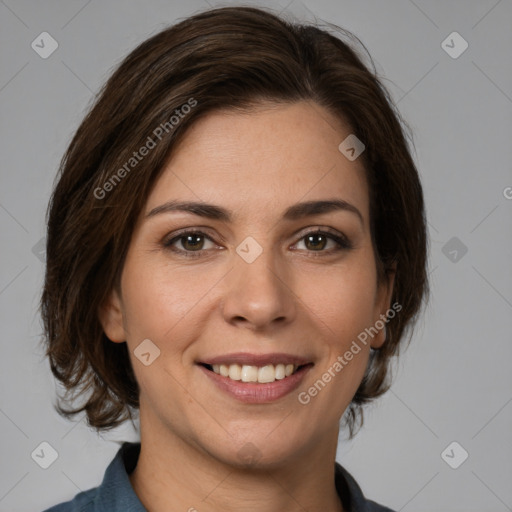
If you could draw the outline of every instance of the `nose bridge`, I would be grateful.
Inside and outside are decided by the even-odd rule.
[[[281,322],[291,320],[294,313],[294,295],[284,271],[271,247],[262,245],[249,237],[237,247],[233,269],[230,273],[224,299],[224,313],[226,321],[230,322],[243,320],[257,328],[261,328],[277,320]]]

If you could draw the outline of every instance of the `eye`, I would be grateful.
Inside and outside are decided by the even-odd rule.
[[[207,250],[218,247],[208,235],[201,231],[188,229],[178,233],[173,234],[173,236],[163,242],[163,246],[168,249],[185,257],[194,258],[202,257]],[[298,245],[303,242],[307,253],[317,253],[326,255],[343,250],[349,250],[353,247],[350,241],[343,235],[337,233],[333,233],[319,228],[319,229],[305,233],[294,246],[295,251]],[[212,245],[211,247],[205,247],[205,241],[209,241]],[[325,250],[331,241],[332,248]]]
[[[208,249],[204,247],[205,241],[206,240],[210,241],[215,246],[211,238],[201,231],[195,230],[189,230],[182,232],[170,239],[163,242],[163,246],[175,252],[182,254],[187,257],[200,257],[202,252]],[[182,246],[180,248],[174,246],[176,245]]]
[[[348,250],[352,248],[352,245],[348,239],[344,236],[320,229],[312,231],[302,236],[296,246],[303,242],[307,252],[311,252],[330,253],[342,250]],[[329,245],[331,241],[331,248],[327,250],[323,250]]]

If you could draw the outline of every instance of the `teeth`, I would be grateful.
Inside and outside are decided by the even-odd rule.
[[[277,364],[275,368],[275,378],[278,380],[284,379],[286,375],[285,370],[285,365],[283,364]]]
[[[244,382],[257,382],[258,380],[258,368],[254,366],[252,366],[244,365],[243,367],[242,365],[241,376],[241,380]]]
[[[298,366],[293,364],[286,364],[268,365],[261,367],[246,365],[241,366],[237,364],[226,365],[222,364],[216,364],[211,367],[215,373],[225,377],[229,377],[230,379],[245,382],[271,383],[277,380],[281,380],[293,374]]]
[[[276,373],[273,365],[268,365],[258,369],[257,376],[257,381],[261,383],[269,383],[273,382],[276,378]]]
[[[229,366],[229,368],[228,377],[233,380],[241,380],[241,368],[238,364],[234,364]]]

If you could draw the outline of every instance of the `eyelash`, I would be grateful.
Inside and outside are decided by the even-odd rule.
[[[163,247],[187,258],[198,258],[203,257],[203,253],[207,251],[205,248],[197,251],[188,251],[175,248],[171,246],[176,242],[184,238],[188,235],[201,235],[212,242],[215,243],[207,234],[202,231],[194,229],[187,229],[172,235],[172,238],[163,241]],[[309,257],[321,257],[322,253],[329,255],[343,250],[347,251],[352,249],[353,245],[346,237],[334,234],[320,228],[306,233],[297,241],[299,242],[311,235],[323,235],[337,243],[338,247],[330,250],[306,251],[313,254]]]

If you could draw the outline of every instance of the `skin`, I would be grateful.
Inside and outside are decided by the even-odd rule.
[[[311,387],[367,326],[373,326],[390,307],[394,276],[379,284],[370,233],[368,190],[361,158],[351,162],[340,153],[337,145],[351,133],[350,127],[313,102],[300,102],[284,105],[262,104],[253,113],[213,112],[193,125],[177,147],[151,193],[133,233],[121,279],[121,293],[113,292],[99,315],[106,334],[115,343],[127,342],[140,391],[141,455],[130,481],[145,507],[154,512],[174,510],[221,511],[343,510],[333,483],[339,421],[362,380],[371,347],[379,348],[386,339],[382,330],[306,406],[298,402],[297,394]],[[244,404],[218,390],[195,362],[231,352],[269,353],[282,352],[303,356],[315,363],[298,389],[270,404]],[[233,222],[213,220],[185,212],[168,212],[145,218],[148,212],[171,199],[209,202],[233,211]],[[300,201],[343,199],[360,210],[362,221],[352,212],[339,210],[290,221],[281,218],[285,208]],[[172,244],[180,251],[203,249],[201,258],[184,257],[163,245],[180,228],[198,228],[208,236],[191,247],[183,237]],[[337,246],[335,240],[316,238],[310,244],[305,236],[317,227],[347,236],[353,247],[332,252]],[[147,367],[132,354],[143,339],[150,339],[160,349],[160,356]],[[264,251],[250,264],[236,253],[236,249],[248,235],[254,238]],[[246,443],[255,445],[259,458],[256,465],[247,465],[237,454]]]

